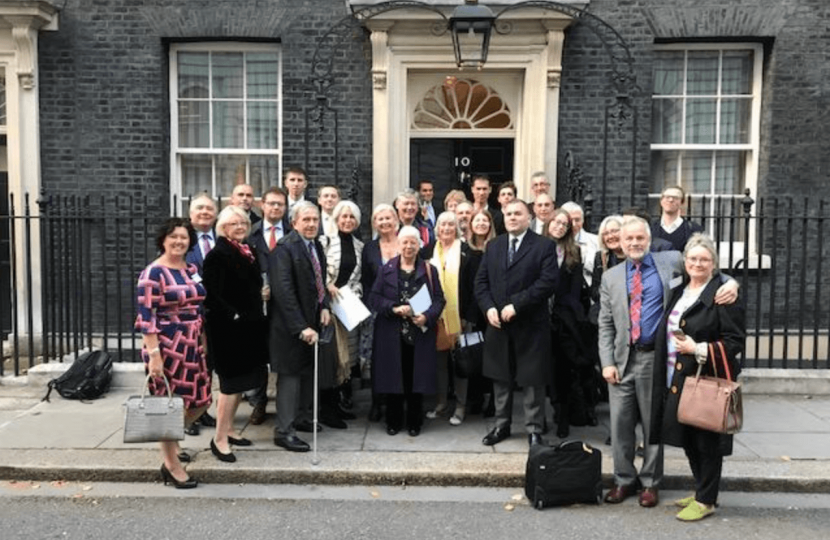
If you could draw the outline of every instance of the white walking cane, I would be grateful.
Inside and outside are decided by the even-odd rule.
[[[314,347],[314,361],[313,384],[313,412],[312,439],[313,445],[312,464],[316,466],[320,463],[320,460],[317,451],[317,439],[318,417],[318,387],[319,365],[319,333],[318,338],[315,342]]]

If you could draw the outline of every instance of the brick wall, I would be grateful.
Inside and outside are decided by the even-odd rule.
[[[655,39],[716,41],[739,40],[758,41],[766,44],[763,87],[759,191],[753,195],[830,197],[830,74],[830,4],[822,0],[748,0],[737,2],[642,0],[591,0],[589,10],[617,30],[626,41],[635,60],[635,72],[641,93],[633,102],[637,109],[637,146],[624,137],[608,146],[607,183],[610,211],[620,198],[626,205],[631,189],[631,148],[637,150],[634,192],[639,199],[648,192],[650,121],[651,61]],[[573,151],[598,197],[601,190],[604,134],[602,107],[613,101],[614,93],[608,78],[609,56],[586,23],[580,23],[568,31],[564,53],[560,129],[560,164],[565,151]]]
[[[179,40],[279,40],[283,43],[284,121],[284,165],[305,165],[313,181],[348,183],[355,163],[360,163],[364,183],[371,187],[371,89],[362,34],[351,36],[340,45],[336,62],[339,85],[332,89],[324,132],[307,133],[305,119],[308,108],[316,103],[309,82],[311,59],[319,38],[347,14],[344,3],[327,0],[284,0],[265,3],[245,0],[180,0],[174,3],[155,0],[67,0],[60,14],[60,31],[40,34],[40,87],[43,169],[43,187],[53,194],[99,194],[141,197],[146,193],[168,196],[169,174],[168,42]],[[332,120],[336,112],[341,144],[335,147]],[[371,189],[361,191],[361,202],[371,203]]]

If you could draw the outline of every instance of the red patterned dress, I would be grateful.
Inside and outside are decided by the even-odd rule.
[[[196,267],[191,265],[186,269],[176,269],[152,263],[139,276],[137,291],[138,314],[134,328],[143,334],[157,334],[163,363],[163,369],[174,394],[182,397],[187,409],[211,405],[211,383],[200,339],[203,325],[202,304],[205,297],[205,290],[201,283],[192,278],[197,275]],[[150,379],[149,390],[153,395],[165,395],[166,391],[163,379]],[[145,346],[142,350],[142,357],[146,367],[149,361],[149,355]]]

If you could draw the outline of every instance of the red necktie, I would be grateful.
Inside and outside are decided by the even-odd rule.
[[[276,235],[276,226],[272,225],[270,229],[269,248],[271,250],[273,250],[276,246],[277,242]]]
[[[209,235],[205,233],[201,236],[203,243],[203,256],[206,257],[209,252],[210,252],[212,248],[211,247]]]
[[[315,283],[318,294],[318,303],[322,304],[325,293],[322,278],[322,272],[320,263],[317,257],[317,254],[313,242],[309,242],[308,245],[311,259],[315,275]]]
[[[630,301],[631,338],[631,343],[634,344],[639,340],[641,333],[641,319],[642,297],[643,290],[641,262],[634,262],[634,270],[632,282]]]

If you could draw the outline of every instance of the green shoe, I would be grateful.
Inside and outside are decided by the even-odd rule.
[[[692,522],[702,520],[715,512],[715,506],[710,507],[702,504],[695,501],[682,510],[676,515],[677,519],[686,522]]]
[[[689,504],[695,500],[695,497],[696,496],[692,495],[687,497],[679,499],[674,501],[674,505],[679,508],[686,508]]]

